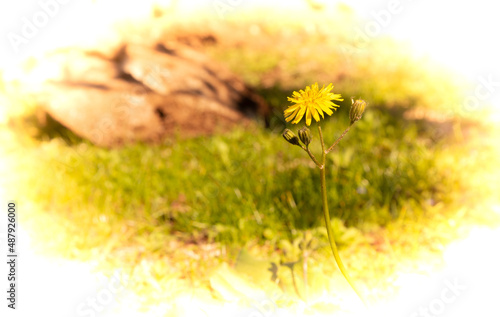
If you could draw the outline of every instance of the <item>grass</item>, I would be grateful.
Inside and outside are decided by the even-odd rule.
[[[58,251],[80,259],[98,259],[112,266],[126,266],[133,270],[146,259],[158,266],[149,278],[156,281],[187,280],[187,287],[209,285],[207,272],[222,262],[237,263],[239,250],[244,247],[258,257],[273,257],[277,255],[285,262],[297,262],[309,250],[309,267],[335,277],[336,271],[332,265],[322,220],[317,171],[301,150],[286,143],[278,132],[257,127],[252,131],[236,130],[231,133],[182,141],[170,141],[157,145],[136,144],[113,150],[102,149],[70,136],[41,141],[23,148],[23,199],[36,202],[44,214],[26,213],[24,220],[38,227],[46,225],[43,241],[50,241]],[[473,171],[477,160],[491,161],[484,152],[473,161],[457,161],[464,146],[452,145],[449,139],[435,142],[419,138],[419,123],[404,121],[381,109],[370,109],[330,157],[329,186],[328,196],[338,243],[342,254],[355,280],[366,287],[364,291],[380,287],[380,278],[409,263],[400,259],[421,255],[421,244],[431,246],[455,239],[450,219],[459,224],[470,218],[471,214],[456,216],[458,205],[465,203],[456,196],[476,197],[470,203],[488,195],[467,186],[466,177],[457,170]],[[327,139],[333,140],[347,123],[347,107],[343,106],[324,126]],[[295,294],[286,267],[280,265],[283,284],[289,293]],[[151,284],[137,286],[139,291],[154,297]],[[295,266],[296,279],[301,281],[300,263]],[[309,245],[305,250],[303,236],[309,234]],[[432,249],[425,256],[436,255],[440,249]],[[65,232],[54,240],[53,232]]]
[[[112,150],[102,149],[86,143],[68,144],[58,139],[47,142],[42,148],[34,147],[39,159],[36,163],[65,187],[57,185],[46,186],[39,172],[32,174],[31,184],[37,184],[26,194],[34,200],[60,206],[74,217],[88,222],[88,209],[95,209],[102,215],[118,221],[133,221],[141,227],[152,229],[162,227],[165,234],[183,232],[214,241],[242,245],[260,236],[267,228],[286,235],[295,229],[305,229],[319,226],[322,220],[320,196],[318,186],[319,175],[299,148],[291,148],[278,133],[257,128],[253,131],[235,131],[231,134],[173,142],[157,145],[135,144]],[[328,196],[332,211],[350,227],[367,222],[384,225],[399,217],[399,211],[405,209],[407,217],[418,218],[429,203],[449,202],[453,180],[438,170],[433,158],[440,150],[439,145],[432,145],[431,151],[423,140],[418,140],[416,124],[409,124],[397,120],[381,110],[371,109],[330,157],[328,180],[330,186]],[[325,133],[332,142],[339,133],[335,128],[347,126],[346,111],[340,111],[325,124]]]
[[[495,146],[485,142],[480,126],[466,125],[471,141],[465,142],[457,131],[465,130],[465,122],[455,110],[455,134],[441,133],[442,126],[423,121],[406,119],[403,115],[405,109],[418,107],[448,112],[459,96],[451,79],[433,69],[424,67],[394,43],[386,40],[375,40],[366,48],[351,55],[346,68],[342,45],[332,45],[336,37],[309,37],[296,30],[296,41],[289,43],[287,54],[272,40],[265,46],[252,51],[252,41],[237,47],[221,44],[206,48],[207,52],[224,61],[257,89],[276,110],[270,128],[239,129],[207,138],[166,140],[162,145],[134,144],[111,150],[99,148],[80,139],[56,124],[44,130],[33,124],[33,111],[11,121],[9,130],[19,132],[11,146],[19,176],[12,180],[23,200],[35,202],[36,208],[23,214],[23,221],[38,229],[40,241],[69,256],[81,259],[98,259],[112,266],[127,267],[140,273],[143,282],[136,285],[137,292],[150,295],[153,301],[166,300],[153,289],[159,285],[169,294],[174,294],[173,280],[189,288],[209,285],[208,272],[222,262],[242,263],[238,254],[242,247],[254,256],[265,258],[279,257],[284,262],[296,262],[308,252],[309,269],[320,277],[338,273],[332,265],[322,218],[318,172],[301,150],[285,142],[280,134],[285,126],[280,116],[290,91],[315,81],[324,82],[334,81],[335,91],[343,94],[346,100],[338,111],[322,125],[327,143],[331,143],[348,124],[349,95],[361,96],[371,103],[364,116],[328,158],[330,168],[327,172],[328,198],[341,253],[354,279],[365,285],[365,292],[387,285],[380,281],[424,252],[436,255],[440,250],[432,247],[448,242],[457,237],[456,227],[469,222],[498,224],[496,217],[478,212],[479,206],[496,192],[495,180],[476,188],[470,181],[494,174]],[[280,273],[287,288],[292,289],[286,267],[281,265]],[[319,146],[316,135],[312,149],[317,153]],[[476,165],[483,166],[485,172],[479,177]],[[463,160],[463,152],[475,154]],[[272,38],[280,35],[266,31]],[[315,55],[319,49],[325,54]]]

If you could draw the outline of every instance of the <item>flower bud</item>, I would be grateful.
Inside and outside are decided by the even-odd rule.
[[[294,145],[298,145],[300,146],[299,140],[297,136],[290,130],[289,129],[285,129],[282,135],[285,139],[285,140]]]
[[[309,129],[307,127],[303,127],[298,131],[298,135],[300,140],[306,146],[308,146],[310,143],[312,139],[312,136]]]
[[[350,123],[351,125],[355,123],[356,121],[360,120],[364,111],[366,106],[366,102],[363,100],[359,99],[355,101],[353,99],[352,102],[352,106],[351,106],[349,115],[350,119]]]

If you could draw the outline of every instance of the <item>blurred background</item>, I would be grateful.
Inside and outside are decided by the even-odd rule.
[[[493,2],[411,1],[324,1],[318,0],[268,1],[223,0],[118,2],[113,0],[77,1],[40,0],[1,5],[0,74],[1,199],[4,206],[13,199],[18,206],[19,310],[2,309],[10,316],[44,312],[57,316],[282,316],[324,315],[353,316],[443,316],[498,315],[499,256],[494,244],[500,240],[498,121],[500,117],[500,48],[493,35],[499,24]],[[321,123],[328,143],[332,143],[347,126],[350,97],[366,99],[369,108],[328,159],[328,199],[341,257],[370,306],[364,309],[343,279],[332,259],[321,212],[318,171],[301,150],[286,143],[280,135],[284,128],[301,128],[284,122],[283,111],[292,92],[318,82],[319,86],[332,83],[344,99],[338,111]],[[0,233],[6,237],[8,217],[1,217]],[[2,254],[8,253],[5,240],[0,238]],[[312,143],[313,153],[320,145]]]

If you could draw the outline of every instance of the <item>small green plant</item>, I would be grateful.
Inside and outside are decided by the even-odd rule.
[[[326,148],[320,124],[317,125],[322,152],[320,160],[316,159],[309,147],[312,140],[312,135],[309,129],[305,126],[298,131],[298,137],[290,129],[285,129],[283,133],[285,140],[294,145],[301,147],[310,157],[320,171],[320,184],[323,210],[329,242],[336,262],[340,270],[347,281],[366,306],[366,304],[362,296],[355,286],[341,260],[335,241],[329,213],[327,198],[325,169],[326,161],[326,155],[334,149],[334,148],[347,133],[351,126],[361,118],[367,103],[363,100],[353,100],[349,114],[350,120],[350,124],[331,146]],[[316,122],[320,122],[320,114],[323,119],[325,113],[329,115],[333,113],[331,109],[335,109],[340,106],[331,101],[343,101],[340,94],[335,94],[330,92],[333,87],[332,83],[320,89],[316,84],[308,86],[304,90],[294,91],[292,97],[288,97],[288,100],[296,104],[289,106],[284,112],[286,122],[292,121],[292,125],[300,122],[305,115],[306,126],[310,126],[312,117]]]

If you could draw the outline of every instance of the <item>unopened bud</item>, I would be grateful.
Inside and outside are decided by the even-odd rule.
[[[352,99],[352,104],[351,106],[349,115],[350,119],[350,123],[351,125],[357,121],[361,119],[363,112],[365,111],[366,103],[364,100],[359,99],[355,101],[353,100]]]
[[[304,128],[299,129],[298,134],[300,140],[306,146],[308,146],[310,143],[312,139],[312,136],[310,130],[306,127],[302,127]]]
[[[300,147],[300,143],[298,138],[291,130],[287,129],[285,129],[282,135],[285,139],[285,140],[294,145],[299,145]]]

